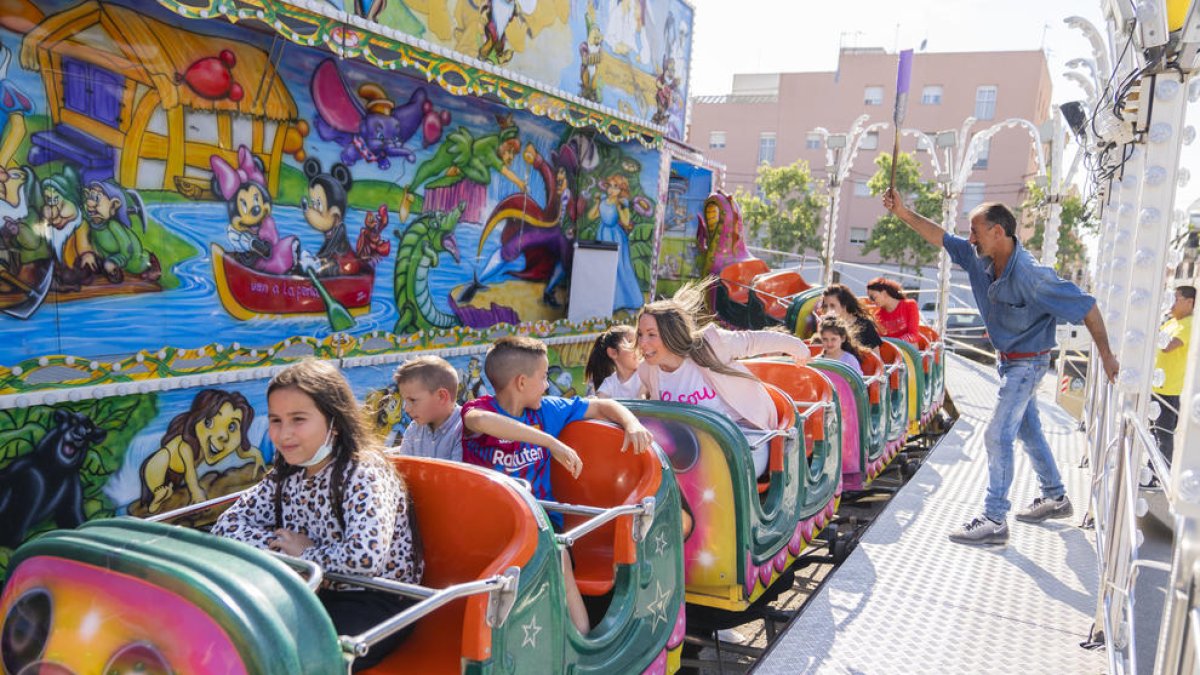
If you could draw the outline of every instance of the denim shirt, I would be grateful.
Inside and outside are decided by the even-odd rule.
[[[973,293],[993,346],[1000,352],[1019,353],[1034,353],[1053,349],[1056,343],[1055,332],[1057,322],[1080,323],[1095,304],[1095,299],[1073,283],[1059,278],[1053,269],[1037,263],[1018,241],[1005,268],[998,279],[994,276],[994,264],[991,258],[980,258],[967,239],[946,233],[942,240],[951,260],[968,273]]]

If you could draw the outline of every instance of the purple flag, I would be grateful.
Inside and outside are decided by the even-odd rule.
[[[894,121],[897,127],[902,124],[904,118],[910,85],[912,65],[913,50],[909,49],[900,52],[898,66],[894,115]]]

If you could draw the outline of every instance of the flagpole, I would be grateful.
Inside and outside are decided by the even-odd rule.
[[[894,140],[891,162],[889,189],[894,189],[895,183],[896,170],[902,124],[906,107],[911,78],[912,61],[913,51],[909,49],[899,52],[897,76],[895,105],[893,114]]]

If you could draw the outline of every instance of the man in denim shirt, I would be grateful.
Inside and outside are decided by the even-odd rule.
[[[989,482],[983,514],[949,534],[952,541],[969,544],[1003,544],[1009,539],[1006,517],[1011,505],[1007,497],[1013,476],[1013,448],[1015,440],[1021,440],[1038,477],[1042,495],[1015,517],[1027,523],[1071,516],[1073,511],[1049,446],[1042,431],[1037,406],[1036,390],[1049,365],[1050,351],[1054,348],[1056,322],[1084,323],[1097,345],[1106,375],[1113,381],[1120,367],[1110,348],[1104,323],[1094,299],[1072,283],[1059,278],[1052,268],[1039,265],[1016,238],[1016,221],[1011,211],[1001,203],[983,203],[971,212],[969,240],[947,233],[937,224],[906,208],[890,188],[883,196],[883,206],[934,246],[944,246],[952,260],[968,273],[975,299],[997,354],[1000,383],[997,405],[983,437],[988,457]]]

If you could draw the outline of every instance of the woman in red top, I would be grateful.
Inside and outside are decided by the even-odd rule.
[[[916,345],[918,341],[919,327],[919,312],[917,302],[907,298],[902,286],[894,280],[878,277],[867,283],[867,296],[878,308],[877,317],[880,334],[886,337],[902,339]]]

